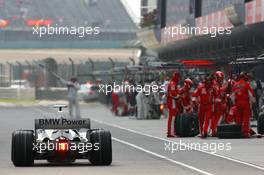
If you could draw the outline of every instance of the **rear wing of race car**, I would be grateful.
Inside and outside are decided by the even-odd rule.
[[[40,129],[90,129],[90,119],[75,119],[57,118],[50,118],[46,119],[35,119],[35,130]]]

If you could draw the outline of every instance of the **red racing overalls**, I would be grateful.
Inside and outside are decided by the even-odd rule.
[[[205,85],[205,83],[201,83],[194,92],[192,96],[198,98],[199,107],[198,114],[199,123],[201,135],[203,136],[208,134],[210,126],[209,128],[209,126],[211,123],[213,108],[213,98],[214,92],[213,94],[213,89],[210,85],[208,86]]]
[[[226,114],[227,108],[227,99],[226,95],[227,95],[226,91],[226,87],[215,81],[213,84],[214,93],[213,102],[213,113],[211,129],[212,129],[212,135],[215,136],[216,136],[217,132],[217,127],[220,123],[222,119]]]
[[[250,135],[250,128],[249,124],[250,122],[250,118],[252,115],[251,106],[250,101],[255,99],[254,91],[249,84],[250,83],[242,79],[240,80],[234,84],[232,91],[233,92],[232,95],[234,98],[237,115],[239,118],[236,117],[236,121],[238,124],[242,125],[242,131],[245,138],[248,138]]]
[[[191,97],[190,88],[188,88],[184,86],[185,87],[183,87],[179,90],[180,100],[180,106],[181,104],[183,111],[181,112],[188,113],[192,111],[191,101]]]
[[[174,136],[174,130],[172,133],[172,128],[174,128],[173,126],[175,118],[178,115],[179,109],[178,110],[176,99],[179,93],[179,91],[177,85],[178,82],[177,82],[173,80],[169,83],[168,88],[167,101],[168,111],[169,109],[169,114],[167,126],[167,136]]]

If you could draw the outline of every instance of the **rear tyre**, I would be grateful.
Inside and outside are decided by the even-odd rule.
[[[17,166],[30,166],[34,164],[34,154],[33,150],[34,136],[33,131],[29,130],[19,130],[14,132],[13,131],[12,138],[11,159],[14,165]]]
[[[97,131],[92,131],[90,137],[92,145],[93,143],[93,148],[94,148],[91,153],[90,162],[94,165],[110,165],[112,162],[112,145],[111,134],[109,131],[99,130],[95,130]]]
[[[263,114],[258,117],[257,128],[258,133],[262,135],[264,134],[264,114]]]

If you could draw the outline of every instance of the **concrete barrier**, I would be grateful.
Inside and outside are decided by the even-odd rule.
[[[39,100],[66,100],[67,98],[67,88],[40,88],[36,90],[36,99]]]
[[[35,89],[33,88],[19,88],[15,89],[14,87],[14,89],[10,88],[2,88],[4,87],[0,88],[0,99],[35,99]]]

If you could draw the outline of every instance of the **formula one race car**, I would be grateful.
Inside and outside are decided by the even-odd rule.
[[[90,129],[90,119],[70,119],[61,117],[59,118],[53,118],[35,119],[35,130],[18,130],[12,133],[12,148],[11,157],[12,161],[15,166],[31,166],[34,164],[34,160],[46,160],[51,163],[71,163],[78,159],[87,159],[94,165],[110,165],[112,162],[112,144],[110,132],[102,129]]]

